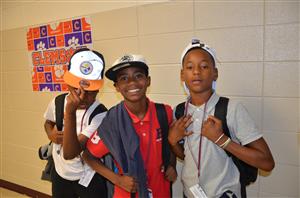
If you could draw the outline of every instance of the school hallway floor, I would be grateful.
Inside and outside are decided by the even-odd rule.
[[[7,189],[5,188],[1,188],[0,186],[0,198],[28,198],[28,196],[21,194],[18,193]]]

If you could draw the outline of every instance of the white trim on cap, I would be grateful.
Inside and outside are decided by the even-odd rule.
[[[125,63],[120,65],[112,69],[112,71],[116,71],[122,68],[130,66],[130,63],[128,62]]]
[[[126,54],[116,60],[113,64],[112,67],[116,66],[120,64],[124,64],[134,62],[141,62],[147,65],[145,58],[141,55],[130,54]],[[114,69],[113,71],[115,71]]]

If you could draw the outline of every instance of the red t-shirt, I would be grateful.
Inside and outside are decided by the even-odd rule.
[[[140,149],[142,157],[144,161],[144,165],[147,172],[148,183],[148,187],[152,192],[153,197],[170,197],[170,182],[164,178],[164,173],[162,170],[163,165],[162,156],[162,131],[160,127],[156,112],[155,104],[150,101],[148,110],[146,114],[142,120],[132,113],[126,108],[133,122],[134,127],[140,140]],[[100,158],[109,152],[109,151],[103,142],[99,138],[96,131],[93,136],[89,140],[87,143],[87,148],[90,153],[94,156]],[[130,193],[122,189],[115,185],[114,197],[130,197]],[[172,111],[171,106],[165,105],[169,124],[172,122]],[[118,165],[117,166],[121,175],[122,171]],[[151,133],[148,132],[151,130]]]

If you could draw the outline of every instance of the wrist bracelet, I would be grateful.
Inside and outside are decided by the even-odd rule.
[[[222,144],[219,146],[223,149],[225,149],[231,141],[231,140],[228,136],[228,139]]]
[[[217,143],[224,135],[224,133],[222,133],[219,137],[214,143],[217,144]]]

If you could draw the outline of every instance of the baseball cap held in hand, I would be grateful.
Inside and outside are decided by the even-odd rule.
[[[84,90],[93,91],[99,90],[103,85],[103,76],[105,65],[103,55],[96,51],[87,48],[83,48],[78,50],[74,53],[70,59],[68,67],[68,71],[66,71],[63,77],[64,81],[69,85],[78,89],[81,85],[84,89]]]

